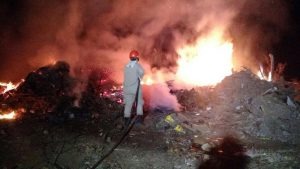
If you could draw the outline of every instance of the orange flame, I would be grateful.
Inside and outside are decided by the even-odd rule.
[[[232,74],[233,64],[232,62],[233,44],[222,39],[222,32],[218,31],[215,31],[205,38],[199,38],[195,45],[189,45],[182,48],[177,51],[180,56],[178,63],[178,69],[176,75],[176,79],[190,85],[203,86],[210,85],[214,85],[218,83],[222,80],[227,76]]]
[[[215,85],[223,80],[227,76],[232,75],[233,66],[233,62],[232,58],[233,52],[233,45],[231,42],[223,40],[223,35],[222,31],[217,29],[209,33],[206,37],[200,37],[195,43],[190,45],[186,45],[176,50],[180,58],[177,61],[177,69],[176,73],[172,73],[167,71],[161,70],[156,70],[156,71],[146,75],[143,79],[142,84],[149,85],[156,83],[164,83],[168,81],[174,81],[176,85],[182,86],[211,86]]]
[[[7,119],[15,119],[16,118],[16,114],[15,111],[13,111],[7,114],[6,114],[1,115],[0,113],[0,120]]]
[[[0,94],[3,94],[11,90],[16,89],[19,85],[21,83],[15,84],[14,84],[11,82],[8,83],[0,82],[0,86],[4,88],[3,92],[2,90]]]

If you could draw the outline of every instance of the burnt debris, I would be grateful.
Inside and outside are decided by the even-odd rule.
[[[64,121],[64,119],[76,118],[80,119],[94,116],[96,114],[100,114],[113,109],[120,109],[119,103],[115,100],[121,100],[120,95],[114,97],[110,97],[113,91],[111,89],[114,83],[109,77],[109,72],[101,69],[95,69],[88,73],[88,78],[87,82],[83,82],[70,75],[70,66],[67,62],[59,61],[54,64],[42,67],[34,71],[29,73],[22,83],[15,89],[1,95],[0,97],[1,109],[22,109],[23,113],[28,114],[35,114],[35,118],[46,118],[55,121]],[[80,97],[74,92],[75,88],[78,83],[86,83],[85,87],[82,92]],[[74,105],[75,101],[78,101],[79,105]]]

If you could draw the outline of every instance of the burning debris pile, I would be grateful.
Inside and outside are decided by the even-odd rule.
[[[274,83],[263,80],[261,80],[248,69],[235,73],[227,77],[215,87],[199,87],[189,90],[171,90],[171,93],[176,96],[181,106],[181,112],[177,113],[186,128],[190,129],[195,132],[199,132],[204,136],[217,136],[228,133],[236,135],[240,138],[248,139],[251,138],[262,138],[294,143],[299,142],[299,131],[300,123],[299,106],[294,99],[296,95],[294,89],[286,82]],[[57,62],[56,64],[43,67],[29,74],[23,82],[15,89],[3,93],[0,98],[1,106],[1,110],[15,110],[17,114],[23,113],[40,115],[44,118],[48,118],[56,120],[57,117],[66,118],[72,118],[76,117],[81,118],[89,117],[98,118],[104,113],[117,112],[113,118],[121,115],[122,105],[122,90],[116,87],[116,84],[111,80],[107,71],[99,70],[94,70],[90,72],[85,87],[79,98],[74,92],[75,86],[82,82],[70,76],[69,72],[70,68],[69,64],[65,62]]]
[[[177,98],[178,102],[181,106],[181,111],[176,111],[159,107],[146,111],[145,125],[142,129],[134,128],[125,141],[125,145],[121,145],[116,151],[118,162],[113,162],[125,167],[129,161],[140,168],[144,167],[146,162],[148,166],[168,166],[163,168],[174,168],[174,160],[178,168],[192,169],[200,161],[200,168],[208,167],[215,164],[219,166],[227,165],[226,158],[235,158],[242,161],[241,166],[248,164],[250,158],[260,156],[255,152],[251,152],[234,138],[237,138],[243,142],[247,141],[247,145],[260,143],[263,141],[268,143],[275,142],[294,145],[300,143],[299,134],[300,121],[299,104],[294,99],[296,94],[289,82],[270,82],[260,79],[249,70],[245,69],[239,72],[235,72],[214,87],[199,87],[189,90],[183,89],[177,90],[173,89],[169,92]],[[60,164],[71,168],[89,165],[95,162],[109,144],[117,141],[122,134],[122,89],[117,87],[115,83],[110,79],[110,72],[96,69],[90,70],[86,83],[72,77],[69,72],[70,68],[69,64],[65,62],[58,62],[53,65],[43,67],[29,74],[23,82],[14,89],[4,92],[0,96],[1,110],[12,110],[24,120],[16,120],[15,127],[8,127],[4,122],[0,129],[1,144],[15,146],[13,141],[16,137],[20,137],[18,133],[8,134],[10,130],[20,130],[23,138],[30,142],[34,139],[25,134],[34,128],[35,136],[41,138],[46,145],[45,147],[39,147],[48,154],[44,157],[37,152],[41,158],[39,162],[41,166],[54,166]],[[138,163],[127,157],[125,150],[133,154],[141,153]],[[74,123],[60,123],[61,125],[49,125],[48,119],[52,122],[65,122],[71,118],[79,119]],[[153,157],[153,150],[158,155],[154,161],[160,161],[159,165],[148,160],[147,156]],[[280,154],[269,153],[268,159],[286,158]],[[3,158],[3,162],[9,167],[11,155]],[[84,89],[80,93],[80,97],[75,91],[79,84]],[[156,84],[143,87],[150,89],[161,89]],[[30,148],[29,152],[21,151],[22,156],[30,156],[32,152]],[[71,137],[75,140],[67,144],[64,137]],[[264,158],[260,158],[257,163],[251,163],[255,169]],[[11,149],[7,145],[0,154],[4,154]],[[166,163],[162,156],[171,159],[172,163]],[[287,154],[288,158],[285,162],[297,159]],[[76,163],[70,163],[70,157],[75,158]],[[19,161],[22,165],[24,161],[17,158],[12,162]],[[44,145],[38,142],[34,147]],[[140,144],[144,148],[135,148]],[[69,147],[72,151],[65,151]],[[80,133],[80,137],[74,136]],[[161,97],[163,92],[159,92]],[[228,139],[228,135],[233,137]],[[158,99],[167,99],[163,97]]]
[[[261,80],[255,75],[248,70],[245,70],[235,73],[227,77],[213,89],[209,90],[200,87],[189,91],[180,91],[178,97],[179,101],[185,109],[185,113],[177,113],[178,117],[183,122],[182,125],[195,132],[200,133],[205,137],[217,136],[228,134],[232,134],[244,139],[265,139],[293,143],[299,143],[299,136],[300,118],[299,105],[293,100],[295,93],[294,89],[286,82],[274,83]],[[196,106],[187,106],[189,105],[198,105]]]
[[[113,82],[108,77],[107,73],[101,70],[94,70],[89,73],[89,77],[86,85],[79,98],[77,93],[74,91],[76,86],[80,83],[86,83],[86,82],[81,82],[70,75],[70,67],[68,63],[62,61],[58,61],[54,65],[44,66],[28,74],[24,81],[14,89],[4,92],[0,95],[1,111],[6,112],[9,110],[14,110],[18,114],[34,114],[36,118],[49,118],[56,121],[58,117],[63,119],[68,118],[73,118],[77,116],[83,118],[85,117],[98,116],[94,114],[100,114],[111,109],[119,109],[120,97],[118,97],[120,94],[114,97],[112,94],[117,94],[118,90],[113,88]]]
[[[57,62],[55,65],[42,67],[33,72],[29,73],[29,74],[21,84],[16,88],[7,92],[4,92],[1,96],[2,109],[5,109],[5,107],[16,110],[22,110],[23,113],[27,112],[30,113],[37,113],[41,114],[52,111],[59,108],[57,105],[64,100],[66,104],[72,103],[73,98],[68,91],[72,90],[73,79],[69,76],[69,65],[64,62]]]

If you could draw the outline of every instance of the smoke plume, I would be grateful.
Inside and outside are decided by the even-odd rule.
[[[236,61],[236,65],[250,65],[256,60],[263,56],[264,52],[272,51],[272,45],[280,40],[280,35],[286,28],[287,9],[284,0],[256,0],[252,1],[242,0],[231,0],[227,1],[219,0],[163,0],[159,1],[147,0],[88,0],[84,1],[76,0],[69,0],[65,1],[59,0],[46,1],[32,0],[19,0],[13,1],[5,0],[0,2],[0,23],[2,28],[0,30],[1,41],[0,50],[1,58],[0,71],[1,69],[0,80],[7,80],[17,81],[24,77],[29,72],[41,66],[52,63],[58,60],[63,60],[69,62],[72,68],[83,67],[107,67],[113,71],[116,82],[121,82],[123,65],[128,61],[128,54],[131,49],[140,50],[142,63],[147,67],[146,73],[151,74],[153,70],[162,70],[172,72],[176,71],[176,63],[178,56],[176,49],[187,44],[193,44],[197,39],[216,27],[222,30],[228,39],[233,41]]]

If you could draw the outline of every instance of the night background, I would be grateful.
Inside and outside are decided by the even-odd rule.
[[[299,58],[300,54],[298,49],[300,44],[300,36],[299,32],[300,28],[300,5],[299,1],[294,0],[290,0],[289,2],[288,0],[290,7],[290,13],[291,19],[289,29],[282,37],[280,41],[274,48],[274,52],[281,56],[280,58],[280,62],[287,62],[287,65],[285,74],[288,79],[296,78],[299,79],[300,75],[299,67],[300,65],[300,60]]]

